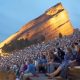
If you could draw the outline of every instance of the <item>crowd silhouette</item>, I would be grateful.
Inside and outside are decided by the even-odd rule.
[[[27,80],[25,79],[29,80],[31,76],[32,77],[35,77],[33,76],[39,77],[38,73],[42,73],[46,76],[51,79],[56,76],[60,76],[64,78],[67,78],[67,71],[69,67],[80,66],[80,30],[78,29],[76,29],[73,35],[67,36],[65,36],[61,38],[56,38],[53,40],[49,40],[48,42],[44,42],[36,44],[34,44],[21,50],[16,50],[10,53],[9,54],[11,55],[4,57],[0,57],[0,71],[8,71],[10,70],[15,72],[16,76],[17,79],[22,80]]]

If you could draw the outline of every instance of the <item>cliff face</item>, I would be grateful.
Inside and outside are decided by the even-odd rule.
[[[63,7],[61,3],[58,3],[58,4],[54,6],[49,9],[43,14],[37,18],[31,21],[22,27],[18,32],[13,35],[11,35],[13,36],[9,38],[1,43],[0,46],[4,43],[4,44],[12,41],[16,39],[21,39],[22,38],[26,39],[26,38],[30,40],[39,39],[43,36],[45,37],[45,40],[47,40],[57,37],[59,34],[60,32],[63,36],[66,35],[71,35],[73,32],[73,28],[69,19],[68,14],[64,8]]]
[[[19,32],[23,33],[21,37],[26,38],[27,37],[29,39],[34,39],[42,35],[45,36],[46,41],[48,39],[56,38],[55,37],[59,35],[60,32],[63,36],[65,35],[69,35],[73,33],[73,28],[69,19],[68,14],[61,4],[62,3],[58,3],[58,4],[54,6],[47,10],[44,14],[33,20],[21,28]]]

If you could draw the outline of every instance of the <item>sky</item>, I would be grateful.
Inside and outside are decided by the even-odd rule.
[[[71,21],[73,26],[75,27],[73,28],[80,28],[80,6],[79,8],[80,4],[80,0],[0,0],[0,41],[2,41],[9,37],[11,35],[18,31],[21,27],[30,21],[34,19],[42,14],[48,9],[58,3],[61,2],[66,10],[68,11],[69,15]]]

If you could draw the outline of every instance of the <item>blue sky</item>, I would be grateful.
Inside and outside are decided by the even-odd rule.
[[[18,31],[24,24],[37,17],[43,13],[49,8],[59,2],[62,2],[63,5],[67,10],[69,14],[70,19],[72,23],[75,28],[79,28],[80,24],[80,7],[79,9],[80,4],[80,0],[0,0],[0,41],[4,40],[5,39],[9,36]]]

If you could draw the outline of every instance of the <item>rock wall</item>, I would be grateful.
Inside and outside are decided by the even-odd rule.
[[[30,23],[31,25],[34,21],[34,24],[30,26],[25,25],[24,28],[27,28],[25,32],[24,31],[24,35],[23,33],[21,37],[26,38],[27,37],[29,39],[34,39],[38,37],[38,39],[40,35],[46,36],[45,37],[46,40],[54,38],[58,36],[60,32],[63,36],[66,35],[71,35],[73,32],[73,28],[71,23],[69,19],[67,11],[64,9],[61,3],[60,3],[56,5],[51,8],[44,13],[44,14],[37,18],[30,22],[32,23]],[[22,27],[21,31],[23,29]]]
[[[6,43],[8,43],[15,40],[15,39],[19,39],[23,38],[26,39],[26,38],[30,40],[39,39],[42,37],[40,36],[44,36],[45,38],[45,40],[53,39],[58,36],[59,36],[59,32],[60,33],[64,36],[65,35],[71,35],[72,34],[74,30],[72,25],[69,19],[68,13],[67,12],[64,8],[61,3],[58,3],[58,4],[50,8],[46,11],[44,11],[46,12],[37,18],[29,22],[23,26],[22,27],[19,31],[12,35],[1,43],[0,44],[0,48]]]

